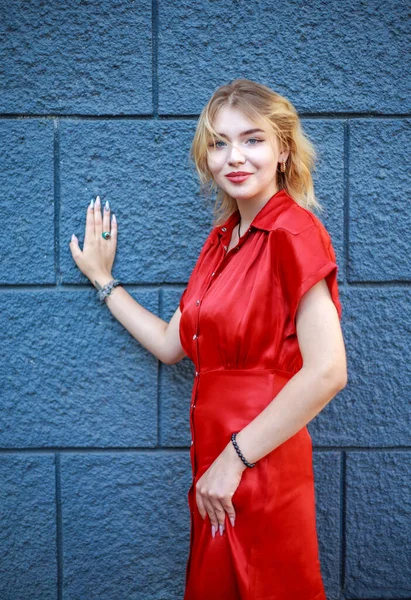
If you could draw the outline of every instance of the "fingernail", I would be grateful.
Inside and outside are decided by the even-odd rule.
[[[92,199],[89,206],[91,208],[95,207],[94,206],[94,200]]]
[[[224,535],[223,534],[224,529],[222,525],[220,523],[219,528],[220,536]]]
[[[117,220],[116,222],[116,218],[115,214],[112,214],[112,219],[116,224]]]
[[[235,523],[235,521],[233,517],[230,517],[230,521],[233,527],[234,527]]]
[[[216,533],[216,529],[214,525],[213,524],[211,529],[212,537],[214,538]]]
[[[96,204],[100,204],[100,198],[98,195],[96,198]]]
[[[75,234],[73,233],[71,237],[71,241],[74,241],[76,238]]]
[[[109,201],[107,200],[105,204],[105,210],[108,211],[110,207],[109,206]]]

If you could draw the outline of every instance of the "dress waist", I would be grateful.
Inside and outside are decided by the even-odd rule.
[[[230,368],[222,368],[221,367],[214,369],[208,369],[196,371],[196,376],[202,376],[200,377],[209,376],[227,376],[234,375],[240,377],[244,375],[246,377],[254,375],[259,376],[266,374],[275,374],[286,379],[290,379],[295,373],[288,371],[283,370],[276,368],[246,368],[242,369]]]
[[[250,412],[255,415],[267,405],[293,376],[293,373],[274,368],[250,369],[224,369],[220,368],[197,372],[196,383],[193,388],[194,402],[191,406],[197,406],[197,412],[202,409],[208,412],[220,414],[230,411],[242,414],[244,418]]]

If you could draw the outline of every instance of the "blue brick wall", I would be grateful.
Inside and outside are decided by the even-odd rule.
[[[232,78],[247,77],[268,85],[294,102],[321,156],[314,184],[325,211],[321,217],[331,234],[337,256],[349,374],[349,385],[308,425],[313,439],[320,556],[328,600],[406,599],[411,597],[410,548],[410,343],[411,299],[409,171],[410,157],[410,81],[406,71],[409,31],[406,2],[315,0],[195,2],[163,0],[72,0],[66,3],[49,0],[0,0],[2,37],[0,60],[0,189],[2,222],[0,276],[2,348],[0,366],[0,600],[181,600],[189,541],[189,514],[185,497],[191,482],[189,410],[193,366],[187,358],[173,366],[160,364],[97,302],[95,290],[74,264],[68,245],[73,231],[83,244],[86,207],[96,195],[109,200],[119,226],[118,250],[113,271],[139,303],[169,321],[211,225],[211,207],[199,194],[196,177],[188,155],[197,116],[214,89]]]

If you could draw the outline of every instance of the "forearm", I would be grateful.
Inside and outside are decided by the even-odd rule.
[[[104,302],[113,315],[129,332],[137,341],[161,361],[165,361],[165,333],[168,326],[167,322],[155,315],[140,304],[129,294],[125,288],[121,286],[117,286],[111,290],[110,294],[106,297]],[[109,274],[102,274],[95,277],[91,280],[97,290],[114,278]]]
[[[337,378],[329,374],[319,374],[317,370],[301,368],[287,383],[265,409],[237,434],[236,440],[242,453],[248,461],[252,463],[256,462],[276,448],[296,433],[317,415],[324,407],[343,387],[338,382]],[[233,457],[235,453],[230,447],[231,440],[227,446],[228,451]]]

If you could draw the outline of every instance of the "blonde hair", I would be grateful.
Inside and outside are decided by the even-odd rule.
[[[253,121],[265,124],[270,132],[277,136],[281,150],[290,150],[286,163],[286,170],[283,174],[277,167],[277,182],[279,189],[285,189],[298,204],[309,210],[313,208],[322,211],[323,207],[315,197],[312,175],[317,157],[317,153],[312,143],[304,132],[297,111],[290,101],[265,85],[246,79],[235,79],[216,90],[200,114],[190,152],[190,156],[193,161],[200,180],[200,191],[207,196],[217,193],[213,208],[214,226],[220,226],[237,208],[237,201],[223,190],[218,188],[207,166],[208,145],[214,140],[227,141],[214,130],[215,117],[220,108],[227,106],[239,109]]]

